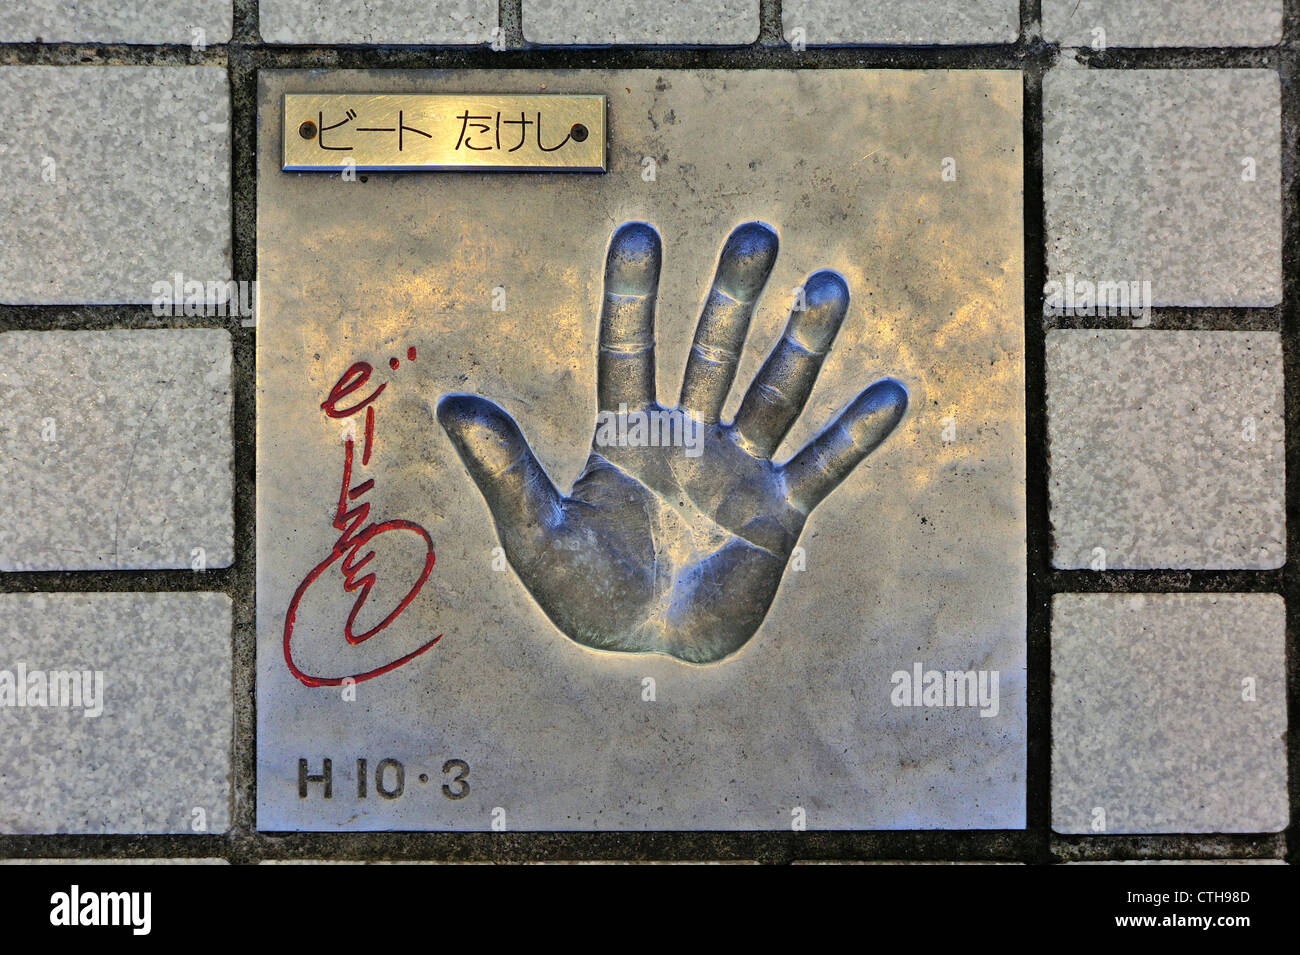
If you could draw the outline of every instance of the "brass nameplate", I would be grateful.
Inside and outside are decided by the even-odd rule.
[[[605,96],[548,94],[285,94],[283,98],[283,171],[447,171],[470,170],[605,172]]]

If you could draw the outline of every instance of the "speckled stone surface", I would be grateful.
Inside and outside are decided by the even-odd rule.
[[[1281,597],[1273,594],[1067,594],[1054,597],[1052,619],[1052,829],[1064,833],[1273,832],[1288,824],[1286,765],[1285,607]]]
[[[268,866],[331,865],[368,865],[391,866],[416,865],[474,865],[495,864],[490,862],[472,861],[445,862],[439,861],[413,860],[365,860],[343,859],[266,859],[258,862],[259,865]],[[575,864],[586,864],[580,862]]]
[[[118,0],[79,0],[75,4],[57,0],[23,0],[5,4],[0,10],[0,42],[52,42],[73,41],[107,43],[152,44],[172,43],[209,45],[229,41],[232,31],[232,0],[152,0],[148,3],[123,3]]]
[[[153,285],[178,273],[206,283],[229,280],[231,270],[229,90],[225,68],[152,66],[0,66],[0,149],[11,187],[0,190],[0,231],[5,255],[0,256],[0,302],[16,304],[73,303],[151,303]]]
[[[231,602],[225,595],[212,593],[149,593],[43,594],[0,594],[0,793],[0,833],[222,833],[228,828],[230,807],[231,695]],[[101,712],[82,706],[33,705],[37,670],[102,672]],[[21,666],[26,672],[28,706],[17,707],[5,693],[6,672],[16,681]]]
[[[522,0],[522,22],[525,39],[529,42],[547,44],[681,43],[700,44],[749,44],[757,39],[759,32],[759,0]]]
[[[1277,568],[1285,559],[1283,371],[1280,335],[1270,332],[1052,330],[1046,344],[1050,478],[1049,487],[1054,566],[1065,568],[1137,568]]]
[[[1106,46],[1139,47],[1187,46],[1194,47],[1245,46],[1269,46],[1279,42],[1282,34],[1283,0],[1130,0],[1042,0],[1042,26],[1044,39],[1067,46],[1091,46],[1101,38],[1092,31],[1102,28]]]
[[[488,42],[498,24],[498,3],[493,0],[323,0],[259,0],[260,33],[266,42],[292,44],[347,44],[351,43],[426,44],[476,44]]]
[[[1284,860],[1278,859],[1199,859],[1195,860],[1118,860],[1067,862],[1066,865],[1085,865],[1089,866],[1100,865],[1212,865],[1216,866],[1229,865],[1283,865],[1287,864]]]
[[[1014,43],[1019,35],[1020,13],[1018,0],[929,0],[923,3],[912,0],[888,0],[866,3],[849,0],[783,0],[782,7],[784,33],[787,40],[797,41],[796,30],[802,30],[808,44],[866,43],[913,44],[995,44]]]
[[[1092,70],[1062,65],[1044,77],[1044,190],[1049,280],[1150,282],[1152,304],[1194,306],[1269,306],[1281,301],[1280,93],[1278,74],[1265,70]]]
[[[102,866],[187,865],[228,865],[227,860],[218,858],[185,858],[127,859],[102,857],[100,858],[52,858],[8,859],[0,860],[0,865],[87,865]]]
[[[0,570],[48,570],[223,567],[230,565],[233,553],[231,393],[231,343],[225,329],[8,332],[0,335],[0,419],[0,478],[6,490],[0,505]]]

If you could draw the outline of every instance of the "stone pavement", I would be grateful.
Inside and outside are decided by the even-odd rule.
[[[1285,474],[1295,446],[1293,363],[1297,287],[1297,10],[1282,0],[923,0],[650,0],[597,3],[586,0],[156,0],[152,4],[34,0],[0,10],[0,145],[10,186],[0,191],[0,469],[7,494],[0,501],[0,857],[104,856],[214,858],[245,862],[284,858],[635,858],[647,855],[773,860],[922,857],[1031,862],[1178,859],[1290,859],[1294,795],[1294,633],[1286,610],[1298,606]],[[889,833],[683,834],[666,845],[635,836],[541,842],[521,834],[268,838],[256,829],[253,766],[254,325],[239,285],[256,279],[253,156],[257,70],[331,67],[990,68],[1024,76],[1029,648],[1028,828],[1001,834],[926,832],[904,843]],[[80,690],[80,706],[5,703],[4,683],[37,672]]]

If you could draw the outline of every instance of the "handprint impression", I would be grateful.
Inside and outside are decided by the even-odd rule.
[[[807,516],[857,465],[889,436],[907,409],[907,392],[900,382],[886,377],[861,392],[833,423],[783,465],[770,458],[802,410],[847,309],[850,294],[840,274],[820,270],[806,279],[804,294],[729,425],[720,421],[755,305],[777,257],[778,237],[769,226],[750,221],[728,236],[694,336],[677,410],[700,441],[692,447],[611,444],[594,437],[588,463],[567,497],[560,495],[508,413],[476,395],[444,395],[436,413],[492,513],[504,551],[522,582],[559,630],[581,645],[606,651],[657,652],[698,664],[719,661],[744,645],[764,620]],[[621,411],[668,414],[656,401],[654,315],[662,252],[658,233],[648,224],[631,222],[614,232],[607,258],[598,355],[598,421]]]

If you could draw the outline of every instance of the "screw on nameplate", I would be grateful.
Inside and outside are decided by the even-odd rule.
[[[606,97],[586,94],[285,94],[283,98],[283,171],[337,171],[341,168],[370,171],[606,172]]]

